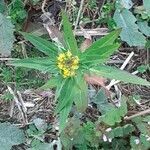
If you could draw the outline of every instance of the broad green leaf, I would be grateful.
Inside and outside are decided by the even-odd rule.
[[[100,117],[100,120],[106,124],[112,126],[116,124],[114,123],[118,123],[121,122],[122,117],[124,117],[127,112],[127,105],[125,99],[122,99],[121,104],[122,105],[118,108],[112,108],[108,110],[105,114]]]
[[[99,111],[103,114],[104,114],[114,106],[112,104],[108,102],[105,92],[105,89],[101,88],[103,89],[100,89],[94,98],[92,102],[93,102],[98,105],[97,106],[97,107]]]
[[[150,1],[148,0],[143,0],[143,4],[145,9],[146,9],[147,14],[150,16]]]
[[[124,8],[129,9],[131,9],[133,5],[133,4],[132,0],[117,0],[116,5],[115,5],[117,9],[121,9],[120,10]]]
[[[138,138],[140,137],[132,136],[130,138],[130,144],[132,148],[132,150],[146,150],[141,143],[140,139]]]
[[[74,102],[76,106],[78,111],[82,112],[85,111],[86,107],[87,109],[88,103],[88,96],[87,98],[88,94],[88,88],[85,80],[82,74],[81,73],[77,75],[75,79],[76,80],[76,84],[73,86],[75,86],[74,95]]]
[[[60,126],[59,124],[60,130],[60,132],[65,128],[68,116],[70,112],[72,107],[73,99],[70,101],[69,101],[67,105],[60,111],[59,116],[60,117],[59,122]]]
[[[61,80],[57,75],[56,77],[52,77],[41,87],[39,88],[42,89],[48,89],[52,88],[57,87],[58,83],[59,85]]]
[[[148,26],[148,22],[146,21],[142,22],[137,22],[138,26],[140,31],[147,36],[150,36],[150,27]]]
[[[125,71],[123,71],[114,67],[107,66],[103,65],[99,65],[101,66],[98,66],[94,68],[92,68],[90,69],[91,73],[111,79],[119,80],[124,82],[127,83],[137,84],[146,86],[150,86],[150,82],[146,81],[146,80],[139,77],[131,74]]]
[[[36,69],[44,72],[51,71],[52,73],[56,71],[57,69],[55,63],[51,61],[51,58],[27,58],[25,59],[15,60],[10,62],[9,64],[15,66],[20,67],[24,67],[32,69]]]
[[[13,43],[15,40],[13,33],[14,31],[14,26],[11,22],[10,18],[8,18],[2,14],[0,12],[0,54],[3,56],[9,56],[11,53],[11,51],[13,47]]]
[[[91,65],[105,62],[115,51],[119,48],[120,44],[112,44],[114,45],[109,45],[102,47],[98,49],[93,49],[93,51],[90,51],[88,54],[88,52],[82,55],[81,58],[82,63],[85,64]]]
[[[59,113],[64,107],[66,107],[67,104],[71,101],[73,101],[75,90],[74,92],[75,82],[73,78],[68,78],[65,83],[60,93],[58,100],[58,102],[55,109],[55,113]]]
[[[114,19],[117,25],[117,27],[122,28],[121,34],[120,35],[122,40],[126,42],[131,46],[145,46],[146,40],[146,39],[142,34],[142,33],[138,31],[138,27],[136,23],[134,23],[138,20],[135,17],[129,10],[125,9],[121,10],[121,11],[117,9],[114,14]]]
[[[9,150],[11,149],[13,145],[18,145],[25,142],[25,136],[22,130],[21,130],[15,126],[10,124],[11,123],[0,123],[0,150]]]
[[[148,150],[150,147],[150,143],[148,139],[149,138],[145,136],[147,135],[140,134],[140,140],[143,146],[144,145],[143,147],[146,149],[144,150]],[[144,148],[142,148],[142,149],[143,149]]]
[[[99,49],[100,51],[100,48],[105,47],[108,45],[112,45],[113,43],[118,37],[121,31],[121,29],[116,29],[118,30],[113,31],[107,35],[102,38],[101,38],[95,42],[88,48],[86,50],[84,53],[86,54],[87,53],[93,52],[93,50],[95,50]]]
[[[131,124],[126,124],[125,126],[121,126],[114,128],[109,132],[106,133],[106,137],[107,135],[108,137],[114,139],[112,138],[119,137],[123,137],[127,135],[132,133],[135,129],[133,125]]]
[[[6,4],[5,4],[4,0],[0,0],[0,13],[3,13],[4,12],[6,8]]]
[[[56,102],[59,97],[61,93],[61,92],[64,88],[65,84],[67,81],[67,79],[62,78],[60,81],[60,82],[57,86],[55,94],[55,100]]]
[[[29,41],[40,51],[51,57],[56,56],[57,54],[57,50],[58,50],[57,46],[56,46],[52,43],[51,42],[46,40],[42,38],[29,33],[25,33],[21,32],[22,36],[23,35],[25,39]]]
[[[76,40],[74,35],[72,31],[72,27],[66,14],[63,10],[62,12],[62,22],[63,26],[64,36],[68,50],[70,50],[72,54],[77,55],[78,53],[78,48]]]

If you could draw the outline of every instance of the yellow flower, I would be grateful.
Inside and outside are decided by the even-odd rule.
[[[72,65],[74,66],[71,66],[71,69],[75,70],[79,68],[80,67],[76,65]]]
[[[79,67],[79,58],[76,56],[72,56],[72,53],[69,51],[67,51],[67,52],[59,54],[59,56],[57,58],[57,65],[60,70],[61,73],[64,78],[70,77],[75,75],[75,69],[76,71]]]
[[[64,65],[60,63],[57,64],[59,65],[57,65],[59,69],[63,69],[63,67]]]
[[[62,62],[65,58],[65,54],[63,53],[59,54],[59,56],[57,58],[58,61]]]
[[[69,59],[72,55],[70,51],[66,52],[66,54]]]

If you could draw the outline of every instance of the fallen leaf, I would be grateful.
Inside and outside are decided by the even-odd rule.
[[[106,88],[105,83],[106,81],[107,80],[102,77],[96,76],[91,75],[93,76],[90,76],[86,74],[85,73],[85,77],[84,75],[86,82],[87,80],[87,83],[94,85],[98,85],[103,87]]]
[[[80,49],[83,53],[92,43],[91,39],[85,39],[85,41],[81,44]]]

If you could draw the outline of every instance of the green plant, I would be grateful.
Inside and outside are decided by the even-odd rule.
[[[22,33],[26,40],[28,40],[38,49],[47,55],[49,57],[41,58],[30,58],[19,60],[12,61],[10,64],[15,66],[26,67],[39,70],[43,72],[47,72],[51,73],[51,78],[41,89],[48,88],[52,88],[56,87],[56,92],[55,99],[58,100],[57,105],[55,110],[55,114],[59,114],[60,118],[60,130],[64,129],[66,122],[67,117],[72,107],[73,102],[74,102],[78,111],[84,111],[86,108],[88,103],[87,98],[87,89],[88,89],[86,81],[84,79],[84,74],[93,75],[97,75],[106,77],[111,79],[115,79],[123,81],[127,83],[139,84],[149,86],[150,84],[149,82],[145,80],[124,71],[109,66],[103,65],[108,58],[112,54],[119,48],[120,44],[114,42],[120,33],[120,29],[112,32],[94,43],[84,52],[80,52],[78,47],[69,22],[67,17],[63,11],[62,14],[62,19],[65,43],[64,47],[58,47],[54,44],[39,37],[26,33]]]
[[[117,0],[116,3],[116,9],[113,17],[117,25],[117,27],[122,28],[121,35],[120,33],[121,40],[126,42],[130,45],[128,46],[145,46],[146,42],[146,36],[149,37],[150,35],[150,29],[148,25],[148,22],[143,22],[142,18],[139,19],[137,15],[136,17],[130,10],[131,9],[133,5],[132,1],[128,0],[130,1],[121,0]],[[142,14],[147,16],[148,14],[150,15],[148,11],[150,9],[149,2],[146,1],[148,0],[144,0],[144,4],[145,10],[143,7],[144,13],[140,11],[136,8],[135,13],[139,13],[138,14],[142,13]]]
[[[110,31],[111,30],[112,30],[116,28],[116,24],[111,15],[113,12],[115,8],[114,3],[107,2],[107,3],[103,5],[101,12],[101,15],[99,17],[99,23],[102,23],[107,24],[107,25]]]
[[[11,51],[13,47],[13,43],[15,40],[13,33],[14,31],[14,27],[12,23],[11,22],[10,18],[9,18],[1,13],[0,14],[0,34],[1,32],[0,37],[0,54],[4,56],[7,56],[11,54]]]
[[[22,130],[21,130],[15,126],[9,123],[0,123],[0,143],[1,147],[0,145],[0,150],[9,150],[11,149],[13,145],[18,145],[25,142],[25,136]]]
[[[24,8],[24,4],[22,0],[12,0],[10,4],[8,6],[8,15],[11,17],[13,24],[21,23],[20,24],[24,21],[27,16],[27,13],[25,9]]]
[[[28,129],[27,130],[28,141],[29,141],[30,148],[26,149],[29,150],[53,150],[54,143],[46,143],[44,139],[45,139],[45,133],[47,133],[47,131],[51,129],[51,126],[45,122],[46,121],[40,118],[37,118],[33,120],[33,124],[30,124]]]
[[[8,102],[12,100],[13,100],[13,95],[7,91],[8,92],[3,93],[2,97],[1,95],[0,97],[1,99],[7,102],[8,100]]]

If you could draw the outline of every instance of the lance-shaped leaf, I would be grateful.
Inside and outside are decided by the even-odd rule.
[[[86,53],[87,54],[83,53],[83,55],[82,53],[81,60],[83,64],[91,65],[105,62],[115,51],[119,48],[120,44],[112,44],[114,45],[109,45],[96,49],[92,49],[94,50]]]
[[[57,70],[55,63],[53,61],[52,62],[50,58],[25,58],[27,59],[15,60],[10,62],[9,64],[15,66],[19,67],[23,67],[33,69],[35,69],[46,72],[47,71],[51,71],[52,73],[56,71],[54,70]]]
[[[101,76],[111,79],[114,79],[122,81],[126,83],[138,84],[141,85],[150,86],[150,82],[146,81],[146,80],[139,77],[131,74],[125,71],[120,70],[114,67],[107,66],[103,65],[99,65],[101,66],[98,66],[94,68],[92,68],[90,69],[91,73]]]
[[[63,22],[62,20],[63,26],[64,36],[68,50],[70,50],[72,54],[77,55],[78,53],[78,48],[76,40],[74,35],[72,31],[72,27],[67,16],[63,10],[62,12],[62,16]]]
[[[63,86],[63,88],[62,88],[59,96],[57,105],[55,111],[55,113],[59,113],[65,106],[66,108],[66,106],[70,101],[74,101],[72,100],[74,97],[74,91],[75,93],[74,89],[75,81],[73,78],[68,78]]]
[[[40,51],[44,53],[49,56],[54,57],[52,56],[56,56],[57,52],[58,49],[56,45],[53,44],[53,43],[42,38],[29,33],[25,33],[21,32],[22,36],[23,35],[25,39],[29,41]]]
[[[87,54],[85,53],[91,54],[89,53],[93,52],[93,50],[95,50],[99,49],[103,47],[106,47],[108,45],[112,45],[113,43],[118,37],[121,31],[121,29],[116,29],[118,30],[113,31],[107,35],[102,38],[101,38],[95,42],[87,49],[86,50],[84,53]]]
[[[60,126],[59,124],[60,130],[60,132],[65,128],[68,116],[71,110],[73,101],[72,99],[70,102],[69,100],[69,103],[60,111],[59,116],[59,120]]]
[[[84,79],[83,75],[81,73],[77,75],[75,79],[76,80],[76,84],[74,85],[75,87],[75,91],[74,89],[75,95],[74,93],[75,97],[74,95],[74,101],[78,111],[82,112],[85,111],[86,107],[87,109],[88,103],[88,92],[87,94],[88,88],[86,82]]]
[[[44,90],[57,87],[57,85],[61,83],[61,80],[59,76],[55,76],[57,77],[52,77],[41,87],[40,88],[40,89],[44,89]]]

